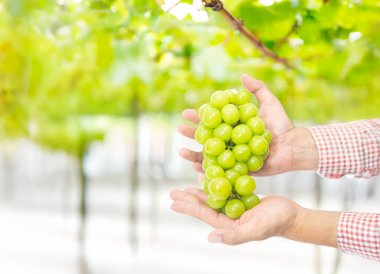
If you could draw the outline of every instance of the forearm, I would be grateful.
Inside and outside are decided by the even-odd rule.
[[[337,248],[337,233],[340,216],[341,212],[324,211],[307,209],[300,207],[293,223],[286,230],[282,232],[280,236],[289,239],[296,241],[308,243],[333,247]]]
[[[283,136],[280,140],[279,145],[284,147],[288,147],[291,155],[290,163],[287,171],[304,170],[312,170],[317,171],[322,177],[337,178],[349,174],[359,177],[368,177],[380,174],[380,119],[374,119],[348,123],[336,124],[306,128],[294,128]]]

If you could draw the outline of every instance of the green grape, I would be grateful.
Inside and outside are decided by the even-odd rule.
[[[207,108],[204,112],[201,120],[204,125],[209,128],[214,128],[218,126],[222,121],[222,117],[221,114],[218,109],[210,107],[211,108]]]
[[[247,175],[242,175],[244,176],[240,176],[236,181],[234,187],[236,192],[241,195],[247,195],[252,194],[252,193],[256,187],[256,184],[254,180],[251,176]]]
[[[267,140],[268,144],[270,144],[272,140],[272,135],[270,131],[266,129],[265,129],[263,133],[262,132],[262,137],[263,137]]]
[[[227,202],[224,209],[225,213],[229,218],[233,219],[237,219],[241,217],[241,216],[245,211],[245,207],[243,202],[237,199],[232,199],[228,201]]]
[[[254,207],[260,203],[260,199],[259,198],[256,194],[252,193],[254,194],[247,195],[242,197],[242,201],[244,205],[246,210],[248,210]]]
[[[237,104],[237,91],[232,89],[228,89],[230,90],[226,90],[225,92],[227,95],[229,99],[229,102],[232,104]]]
[[[208,194],[207,200],[206,202],[209,207],[215,209],[219,209],[223,207],[225,205],[226,201],[227,200],[219,200],[214,197],[215,196],[209,195]]]
[[[237,107],[235,105],[231,104],[228,104],[224,106],[221,112],[222,118],[225,123],[230,124],[232,125],[237,123],[239,120],[239,111]]]
[[[228,124],[224,123],[223,123],[219,125],[213,130],[213,133],[214,137],[218,138],[226,142],[227,142],[231,139],[232,131],[232,126]]]
[[[240,174],[240,175],[244,175],[248,174],[248,167],[246,163],[240,162],[236,162],[234,166],[232,167],[232,171],[233,170]]]
[[[246,125],[241,124],[233,128],[231,138],[234,143],[238,145],[239,144],[243,144],[248,142],[252,137],[252,133],[250,129],[247,125]]]
[[[223,107],[229,103],[229,98],[227,94],[223,91],[216,91],[211,95],[210,100],[211,106],[212,106],[218,109],[222,109]]]
[[[225,150],[219,155],[217,159],[218,163],[222,168],[227,169],[233,167],[235,164],[235,157],[232,151],[228,150]]]
[[[253,135],[260,135],[264,133],[265,127],[264,123],[262,119],[258,117],[253,117],[248,120],[246,124],[249,126],[253,133]]]
[[[233,148],[233,152],[236,160],[240,162],[246,162],[249,158],[251,154],[251,151],[249,146],[245,144],[240,144],[238,145],[237,145]]]
[[[203,189],[206,194],[209,194],[208,187],[208,185],[211,180],[210,178],[205,177],[203,181]]]
[[[245,91],[225,90],[227,91],[216,91],[211,95],[209,104],[205,104],[200,107],[198,112],[201,122],[194,134],[196,141],[203,145],[203,156],[202,167],[205,172],[205,177],[203,181],[203,191],[208,194],[206,202],[207,206],[225,214],[230,218],[235,219],[240,218],[243,213],[260,203],[260,199],[253,192],[257,186],[255,180],[247,174],[261,169],[265,160],[269,155],[269,145],[272,139],[272,133],[266,129],[263,120],[257,116],[259,108],[251,101],[251,92]]]
[[[208,138],[204,145],[205,152],[211,155],[216,156],[223,152],[225,150],[226,146],[225,142],[219,139],[215,138]]]
[[[221,200],[225,200],[230,196],[232,189],[231,183],[226,179],[224,178],[213,178],[208,185],[209,194],[213,196],[216,199]]]
[[[268,143],[264,137],[260,136],[253,136],[248,145],[249,145],[250,148],[252,153],[256,155],[262,155],[267,151],[269,147]]]
[[[242,105],[249,102],[251,97],[251,93],[245,90],[243,91],[239,91],[237,94],[237,104]]]
[[[204,116],[205,111],[211,108],[212,108],[210,104],[206,103],[208,104],[205,104],[201,105],[199,109],[198,110],[199,117],[202,121],[203,118],[203,114]]]
[[[196,130],[194,135],[195,139],[198,143],[203,144],[205,143],[207,139],[211,138],[213,135],[213,133],[212,129],[210,129],[202,125],[200,125]],[[232,130],[231,131],[232,133]]]
[[[269,147],[268,149],[262,156],[263,160],[266,160],[269,156],[270,152],[269,154]]]
[[[242,105],[241,105],[239,109],[240,119],[241,122],[245,123],[251,118],[256,116],[258,112],[258,110],[255,104],[251,103],[246,103]]]
[[[263,158],[262,156],[252,155],[246,163],[247,163],[248,169],[249,171],[253,172],[257,171],[261,169],[263,165]]]
[[[204,156],[204,158],[202,162],[202,166],[203,170],[205,170],[211,165],[218,164],[217,159],[217,157],[216,156],[208,155],[209,156]]]
[[[229,169],[225,171],[225,178],[230,182],[233,187],[236,181],[240,176],[240,174],[234,170],[230,169]]]
[[[206,178],[212,179],[213,178],[224,177],[224,170],[219,165],[213,164],[215,165],[211,165],[205,170],[205,174]]]

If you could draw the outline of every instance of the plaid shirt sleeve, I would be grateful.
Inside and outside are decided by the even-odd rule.
[[[319,154],[319,164],[317,172],[323,177],[336,178],[349,174],[359,177],[370,177],[380,174],[380,119],[369,120],[346,123],[312,127],[308,128],[314,138]],[[341,216],[338,226],[337,237],[338,249],[344,253],[359,255],[371,259],[380,260],[380,214],[366,213],[344,212]]]
[[[344,253],[358,255],[363,257],[380,261],[380,214],[366,213],[344,212],[341,216],[338,226],[337,237],[338,249]]]
[[[380,119],[373,119],[354,122],[310,127],[308,128],[314,138],[319,154],[319,164],[317,172],[323,177],[332,178],[338,178],[348,174],[358,177],[364,177],[366,178],[380,174]]]

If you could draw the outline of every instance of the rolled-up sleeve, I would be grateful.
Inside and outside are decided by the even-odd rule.
[[[308,129],[311,133],[316,144],[319,155],[319,163],[317,173],[323,177],[332,178],[339,178],[345,175],[351,174],[357,177],[364,177],[366,178],[380,174],[380,119],[373,119],[347,123],[343,123],[328,125],[309,127]]]
[[[337,239],[338,249],[344,253],[358,255],[363,257],[380,261],[380,214],[366,213],[344,212],[341,216],[338,226]]]

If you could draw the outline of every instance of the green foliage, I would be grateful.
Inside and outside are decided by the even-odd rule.
[[[210,19],[208,23],[195,23],[189,18],[179,20],[163,12],[154,0],[57,0],[6,0],[0,4],[0,137],[33,136],[40,142],[55,148],[59,147],[72,152],[77,150],[77,145],[66,145],[71,143],[100,138],[102,130],[97,134],[87,134],[89,127],[83,128],[81,123],[82,117],[96,117],[100,115],[111,117],[134,115],[137,108],[140,112],[177,112],[186,107],[197,107],[204,103],[213,90],[240,87],[239,76],[243,73],[247,73],[266,82],[283,103],[292,118],[299,121],[326,122],[332,120],[350,120],[377,116],[380,103],[380,34],[378,28],[380,21],[380,6],[378,1],[330,1],[326,4],[318,0],[277,1],[269,6],[262,5],[262,1],[239,0],[235,1],[224,0],[225,7],[241,19],[253,33],[257,34],[266,46],[291,62],[295,68],[290,70],[264,56],[236,31],[217,13],[209,11]],[[60,136],[61,141],[56,144],[53,136]]]

